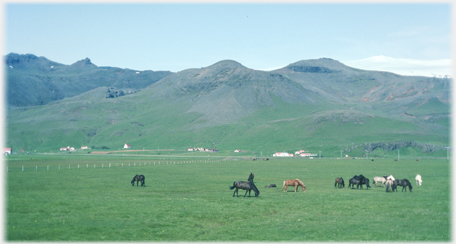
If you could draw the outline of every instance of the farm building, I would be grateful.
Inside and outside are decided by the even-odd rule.
[[[12,154],[12,148],[4,148],[4,155]]]
[[[125,144],[123,148],[126,149],[128,149],[132,147],[126,143]]]
[[[274,154],[273,153],[273,157],[292,157],[295,155],[285,152],[278,152]]]
[[[81,149],[88,149],[88,146],[81,146]]]
[[[64,147],[60,148],[60,151],[74,151],[75,150],[74,147],[66,146],[68,147]]]
[[[315,157],[319,155],[315,154],[307,153],[303,150],[299,150],[301,151],[297,151],[296,150],[295,155],[303,157]]]

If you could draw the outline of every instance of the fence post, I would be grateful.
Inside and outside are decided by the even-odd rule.
[[[22,166],[22,171],[24,171],[24,166]]]
[[[47,170],[49,171],[49,166],[47,166]]]
[[[36,167],[36,172],[37,170],[37,165]]]

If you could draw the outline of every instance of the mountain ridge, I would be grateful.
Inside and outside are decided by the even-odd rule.
[[[233,60],[223,60],[206,67],[188,69],[167,75],[126,96],[108,98],[105,93],[110,87],[102,83],[90,90],[34,107],[11,107],[8,113],[8,144],[20,148],[37,146],[48,149],[61,145],[82,144],[113,147],[122,141],[145,147],[166,147],[179,148],[201,145],[207,147],[263,149],[307,147],[317,149],[319,145],[326,145],[336,151],[351,144],[384,141],[403,141],[432,142],[441,145],[448,145],[449,132],[450,79],[422,77],[404,77],[386,72],[366,71],[352,68],[332,59],[323,58],[315,60],[301,60],[274,71],[263,71],[250,69]],[[137,71],[112,68],[104,68],[118,75],[124,73],[138,77]],[[87,65],[89,70],[99,72],[103,68],[93,66],[90,60],[84,59],[75,63]],[[91,82],[89,78],[80,82]],[[120,79],[124,84],[127,79]],[[36,125],[30,126],[32,120]]]

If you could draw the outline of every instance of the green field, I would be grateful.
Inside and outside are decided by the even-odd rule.
[[[451,218],[450,209],[450,163],[445,159],[407,159],[396,161],[392,159],[377,159],[373,161],[365,159],[290,159],[250,160],[210,156],[200,157],[165,157],[142,155],[129,156],[115,155],[12,155],[5,157],[6,195],[6,221],[5,236],[7,241],[298,241],[302,242],[311,241],[450,241]],[[371,179],[375,176],[392,175],[398,179],[408,178],[413,184],[413,191],[386,193],[384,188],[372,186],[372,189],[347,189],[349,177],[362,174]],[[260,192],[259,197],[243,197],[245,191],[239,189],[240,197],[233,197],[233,191],[228,189],[234,181],[246,180],[252,171],[255,175],[254,181]],[[300,178],[307,187],[307,192],[297,191],[289,187],[287,192],[280,191],[283,180]],[[135,174],[145,174],[145,187],[131,187],[130,182]],[[344,189],[334,188],[335,177],[343,177],[347,183]],[[414,180],[417,173],[423,176],[423,186],[416,186]],[[276,184],[278,188],[264,188],[270,184]]]

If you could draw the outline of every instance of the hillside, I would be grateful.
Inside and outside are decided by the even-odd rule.
[[[7,104],[10,106],[21,107],[47,104],[52,101],[60,100],[67,97],[72,97],[99,87],[113,87],[127,91],[134,92],[144,88],[166,76],[172,74],[170,71],[139,71],[109,67],[99,67],[92,63],[88,58],[78,61],[71,65],[65,65],[49,60],[44,57],[40,57],[30,54],[22,55],[11,53],[5,56],[7,89]]]
[[[441,147],[449,145],[450,92],[449,88],[450,80],[421,77],[404,77],[390,73],[359,70],[351,68],[331,59],[301,60],[281,69],[267,72],[250,69],[235,61],[225,60],[203,68],[184,70],[167,76],[139,91],[130,95],[106,99],[106,87],[100,87],[76,96],[70,97],[41,106],[18,108],[12,108],[8,113],[8,146],[30,150],[56,150],[62,146],[81,146],[106,147],[118,149],[126,142],[136,149],[174,148],[183,150],[195,146],[228,150],[242,149],[259,152],[291,151],[301,149],[325,152],[326,156],[338,156],[341,149],[363,155],[363,151],[352,149],[364,143],[412,141],[418,143],[432,144]],[[89,65],[86,59],[84,66]]]

